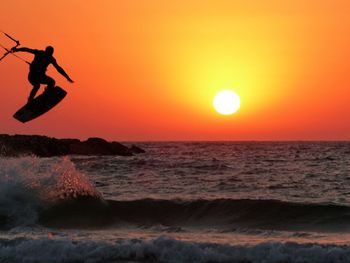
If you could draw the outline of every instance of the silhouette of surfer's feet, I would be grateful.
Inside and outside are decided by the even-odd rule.
[[[49,90],[55,87],[53,86],[46,86],[45,91]]]

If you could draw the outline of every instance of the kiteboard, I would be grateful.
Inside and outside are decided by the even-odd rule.
[[[30,121],[42,115],[50,110],[54,107],[61,101],[63,100],[67,93],[68,92],[57,86],[52,88],[47,88],[43,93],[32,100],[25,105],[12,116],[19,121],[23,123]]]

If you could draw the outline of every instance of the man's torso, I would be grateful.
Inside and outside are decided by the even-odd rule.
[[[30,66],[30,73],[35,74],[45,74],[47,68],[54,60],[53,56],[49,56],[43,51],[40,50],[36,52],[34,59],[31,63]]]

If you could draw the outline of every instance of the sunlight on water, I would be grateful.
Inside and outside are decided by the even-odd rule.
[[[20,158],[0,158],[0,180],[4,189],[10,185],[26,189],[29,191],[33,191],[44,200],[51,200],[73,198],[84,196],[99,197],[101,196],[87,176],[77,170],[68,157],[60,158],[53,158],[49,159],[32,157],[24,157]]]
[[[101,196],[87,176],[76,170],[73,164],[68,157],[63,157],[65,158],[61,159],[56,163],[52,165],[51,170],[50,176],[56,179],[56,181],[53,188],[51,188],[47,195],[49,198],[54,200],[58,198],[63,199],[75,198],[80,197],[96,197],[100,198]]]

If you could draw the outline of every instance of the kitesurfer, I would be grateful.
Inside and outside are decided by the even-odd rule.
[[[29,102],[34,99],[35,96],[40,87],[41,84],[47,84],[47,89],[55,87],[55,80],[47,75],[46,74],[47,67],[51,64],[55,67],[58,72],[66,78],[69,82],[73,83],[73,81],[60,65],[58,65],[55,58],[53,57],[54,49],[52,46],[47,46],[45,50],[29,49],[31,48],[23,47],[19,48],[15,47],[11,48],[11,52],[26,52],[34,54],[34,58],[30,65],[30,70],[28,76],[28,80],[33,86],[29,96],[28,101]]]

